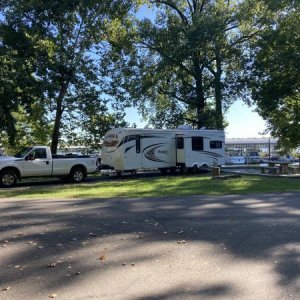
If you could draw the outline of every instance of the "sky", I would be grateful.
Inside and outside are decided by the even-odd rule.
[[[268,137],[268,134],[262,134],[266,127],[264,121],[257,113],[253,111],[255,109],[247,107],[242,101],[238,100],[231,106],[227,114],[226,113],[226,118],[229,124],[225,131],[226,138],[255,138]],[[126,115],[125,119],[129,124],[136,123],[138,128],[144,128],[146,125],[146,123],[142,121],[142,117],[137,113],[136,109],[131,108],[126,110]]]
[[[225,130],[225,134],[227,138],[248,138],[269,137],[269,134],[263,134],[266,128],[265,122],[257,113],[253,111],[254,108],[246,106],[240,99],[231,106],[226,116],[226,118],[229,124]]]

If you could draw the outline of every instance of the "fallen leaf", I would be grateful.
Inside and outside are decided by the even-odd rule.
[[[184,240],[180,240],[182,241],[177,241],[178,244],[184,244],[188,243]]]
[[[52,298],[56,298],[57,296],[58,295],[54,293],[52,294],[51,294],[47,297]]]
[[[47,265],[49,266],[47,267],[56,267],[56,263],[51,263]]]
[[[107,257],[103,254],[101,255],[100,255],[99,259],[100,261],[104,261],[106,258]]]

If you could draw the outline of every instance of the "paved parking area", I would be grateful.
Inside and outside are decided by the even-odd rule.
[[[219,299],[300,299],[300,193],[285,193],[281,194],[217,196],[200,196],[165,198],[129,199],[29,200],[0,199],[0,299],[7,299]]]

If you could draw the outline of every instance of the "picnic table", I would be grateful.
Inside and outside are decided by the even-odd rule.
[[[267,173],[276,174],[287,174],[288,172],[288,168],[289,162],[283,161],[269,161],[267,162],[268,166],[262,166],[261,169],[261,173],[264,174],[269,174]]]

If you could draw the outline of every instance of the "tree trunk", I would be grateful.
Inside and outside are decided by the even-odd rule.
[[[55,118],[54,126],[52,134],[51,150],[52,154],[56,154],[57,152],[58,145],[60,133],[60,128],[61,124],[62,114],[63,112],[61,108],[59,110],[57,107]]]
[[[224,127],[223,119],[222,106],[222,83],[221,79],[222,73],[222,67],[221,63],[220,52],[218,46],[216,46],[216,73],[214,74],[215,98],[215,107],[216,119],[215,124],[217,129],[223,129]]]
[[[61,122],[64,109],[63,104],[63,100],[66,94],[69,83],[68,81],[62,84],[60,90],[59,94],[56,100],[56,105],[57,105],[55,118],[53,131],[52,133],[51,150],[52,154],[56,154],[57,152],[58,145],[59,141],[60,133]]]
[[[202,69],[197,58],[195,58],[194,61],[194,68],[196,89],[196,103],[195,103],[197,111],[197,128],[199,129],[204,126],[205,126],[206,122],[204,113],[205,111],[205,104],[206,106],[205,99],[203,85]]]

